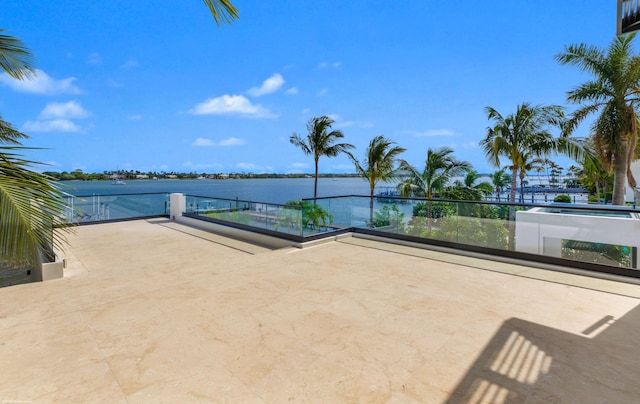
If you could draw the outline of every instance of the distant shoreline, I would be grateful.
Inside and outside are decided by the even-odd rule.
[[[116,178],[126,181],[151,180],[222,180],[245,179],[267,179],[308,178],[314,178],[314,174],[216,174],[179,174],[157,175],[150,177],[149,174],[128,174],[123,172],[119,173],[100,174],[96,173],[80,173],[74,176],[70,173],[59,173],[45,172],[44,174],[49,176],[58,181],[72,182],[93,181],[103,181],[107,182],[112,181]],[[318,178],[360,178],[360,175],[354,173],[352,174],[319,174]],[[82,178],[78,178],[81,174]]]

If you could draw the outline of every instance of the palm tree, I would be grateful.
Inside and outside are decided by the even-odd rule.
[[[26,267],[35,265],[43,255],[51,259],[54,247],[60,247],[64,241],[63,234],[53,232],[53,222],[63,211],[65,202],[61,192],[48,177],[30,170],[32,166],[39,163],[24,159],[18,152],[25,149],[19,141],[29,137],[14,128],[10,123],[0,118],[0,264],[15,267]],[[9,35],[0,34],[0,66],[7,74],[17,79],[23,79],[29,76],[33,70],[32,63],[33,57],[27,47],[18,39]]]
[[[567,124],[566,130],[569,134],[588,116],[595,112],[599,114],[591,128],[596,153],[603,167],[610,171],[613,165],[614,178],[613,197],[612,204],[617,205],[624,204],[625,186],[627,182],[634,188],[636,184],[630,169],[631,162],[635,157],[635,149],[638,133],[638,117],[636,112],[640,82],[640,56],[633,54],[632,42],[636,34],[615,37],[607,50],[584,44],[566,46],[565,52],[555,56],[559,63],[573,65],[584,71],[593,74],[593,80],[584,83],[567,93],[567,100],[582,105],[572,115]]]
[[[562,128],[564,119],[562,108],[558,106],[533,106],[527,103],[523,103],[517,107],[515,114],[510,114],[505,117],[492,107],[485,108],[489,120],[494,121],[494,126],[487,128],[487,136],[479,143],[491,163],[498,167],[500,166],[500,157],[506,157],[509,162],[508,166],[511,170],[511,185],[509,202],[515,203],[518,174],[523,167],[526,171],[526,161],[533,156],[541,158],[550,153],[562,152],[571,158],[578,159],[583,157],[585,148],[582,140],[564,136],[555,139],[548,130],[551,127],[558,127]],[[509,210],[508,224],[509,228],[509,249],[513,248],[515,237],[515,228],[513,224],[515,217],[515,206],[511,206]]]
[[[523,156],[532,153],[539,157],[551,151],[554,147],[553,136],[546,130],[551,126],[560,126],[563,118],[562,108],[558,106],[532,106],[526,102],[517,107],[516,113],[503,117],[498,111],[491,107],[485,108],[489,120],[494,121],[494,126],[487,128],[487,136],[479,143],[491,163],[498,167],[500,166],[500,157],[505,157],[510,161],[508,166],[511,170],[510,202],[514,203],[516,198],[516,191],[518,174],[523,164]]]
[[[510,114],[505,117],[492,107],[485,108],[489,120],[494,121],[494,126],[487,128],[487,136],[479,143],[490,162],[500,168],[500,156],[508,159],[511,172],[511,179],[510,202],[515,202],[518,173],[525,164],[527,159],[534,157],[541,158],[549,154],[562,153],[575,160],[581,160],[586,154],[586,145],[582,139],[573,138],[565,134],[557,138],[553,137],[547,129],[554,127],[564,128],[564,117],[561,106],[532,106],[526,102],[518,106],[515,114]]]
[[[511,181],[511,177],[509,174],[505,173],[504,169],[500,169],[489,175],[492,184],[495,190],[496,195],[498,202],[500,199],[500,194],[506,185],[507,186]]]
[[[405,151],[406,149],[396,145],[396,143],[386,138],[381,134],[371,140],[366,150],[366,157],[362,164],[353,155],[349,154],[349,156],[353,162],[357,173],[369,182],[370,190],[370,214],[369,227],[373,227],[373,214],[374,196],[376,184],[380,181],[386,182],[395,178],[396,172],[395,168],[397,156]]]
[[[466,169],[467,173],[463,181],[465,187],[476,190],[480,191],[483,195],[493,193],[493,187],[489,182],[484,182],[476,183],[481,177],[477,171],[472,169]]]
[[[315,169],[314,194],[314,200],[317,196],[318,174],[318,164],[320,156],[335,157],[341,153],[345,153],[350,156],[349,150],[355,147],[347,143],[341,143],[335,144],[336,141],[344,137],[343,133],[339,130],[328,131],[335,121],[327,116],[323,116],[310,119],[307,124],[308,133],[306,140],[299,135],[295,133],[290,137],[290,142],[294,145],[301,148],[306,155],[312,155],[314,159]]]
[[[546,160],[536,156],[533,152],[529,151],[524,153],[520,156],[519,167],[518,175],[520,180],[520,187],[521,191],[520,202],[524,203],[525,187],[525,180],[527,172],[542,170]],[[512,169],[511,165],[506,168]]]
[[[456,176],[460,175],[471,167],[469,162],[456,160],[453,156],[453,149],[446,147],[442,147],[436,150],[429,148],[427,152],[427,158],[425,162],[424,170],[421,172],[404,160],[400,160],[400,169],[408,173],[408,178],[398,186],[404,196],[423,196],[430,200],[433,198],[435,192],[441,192],[451,179]]]
[[[427,215],[428,228],[431,229],[433,220],[433,207],[432,200],[436,192],[442,194],[445,187],[453,177],[460,175],[466,170],[470,169],[471,165],[465,161],[460,161],[454,158],[452,149],[447,147],[442,147],[436,150],[429,148],[427,151],[427,158],[425,162],[424,170],[421,172],[404,160],[400,161],[400,169],[408,174],[408,178],[398,186],[404,196],[424,196],[427,200],[427,207],[426,211]],[[452,196],[456,199],[461,193],[457,193]]]

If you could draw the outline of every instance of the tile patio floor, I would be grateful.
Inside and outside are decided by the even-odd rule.
[[[70,240],[64,279],[0,289],[0,401],[117,403],[186,402],[280,403],[287,402],[352,403],[460,403],[636,402],[640,396],[640,286],[562,274],[349,237],[302,249],[288,248],[273,251],[157,219],[79,227]]]

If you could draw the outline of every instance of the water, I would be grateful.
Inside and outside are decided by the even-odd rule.
[[[282,204],[290,200],[297,200],[313,197],[314,178],[277,178],[273,179],[182,180],[136,180],[126,181],[126,185],[115,185],[108,181],[62,181],[63,190],[72,195],[79,196],[151,193],[183,193],[187,195],[246,200],[271,203]],[[353,195],[370,195],[368,182],[361,178],[320,178],[318,184],[318,197]]]
[[[127,180],[125,185],[113,185],[111,181],[78,181],[62,182],[65,191],[73,195],[81,196],[149,193],[183,193],[187,195],[246,200],[279,204],[283,204],[290,200],[297,200],[313,197],[313,178],[277,178],[271,179],[183,180]],[[370,192],[368,182],[361,178],[320,178],[318,186],[318,197],[357,195],[367,196]],[[560,189],[558,193],[525,193],[524,203],[547,203],[552,202],[554,197],[564,191]],[[587,193],[583,194],[571,194],[573,203],[586,203]],[[376,188],[376,193],[394,188],[392,184],[380,183]],[[497,201],[495,194],[489,195],[489,200],[504,202],[508,201],[508,193],[503,193]],[[520,201],[519,192],[516,201]]]

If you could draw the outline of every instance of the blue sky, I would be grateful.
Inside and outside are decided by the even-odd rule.
[[[341,129],[361,159],[369,140],[382,133],[407,149],[402,157],[422,168],[428,147],[452,146],[457,158],[467,160],[480,172],[493,172],[478,146],[489,124],[483,107],[491,106],[506,115],[523,102],[566,105],[565,93],[589,77],[572,67],[559,65],[553,58],[569,44],[581,42],[606,47],[615,36],[615,2],[610,0],[462,1],[419,0],[281,1],[235,0],[241,18],[232,25],[216,26],[202,0],[124,1],[62,1],[3,0],[3,27],[26,43],[36,56],[37,80],[18,82],[0,74],[0,115],[31,138],[24,145],[48,149],[28,152],[27,157],[51,164],[46,170],[98,172],[119,168],[144,171],[289,173],[313,172],[313,160],[289,143],[291,133],[306,134],[306,122],[313,116],[329,115],[335,119],[334,129]],[[320,172],[354,172],[352,163],[345,157],[320,159]],[[587,124],[576,133],[583,136],[589,131]],[[559,158],[565,168],[572,162]]]

